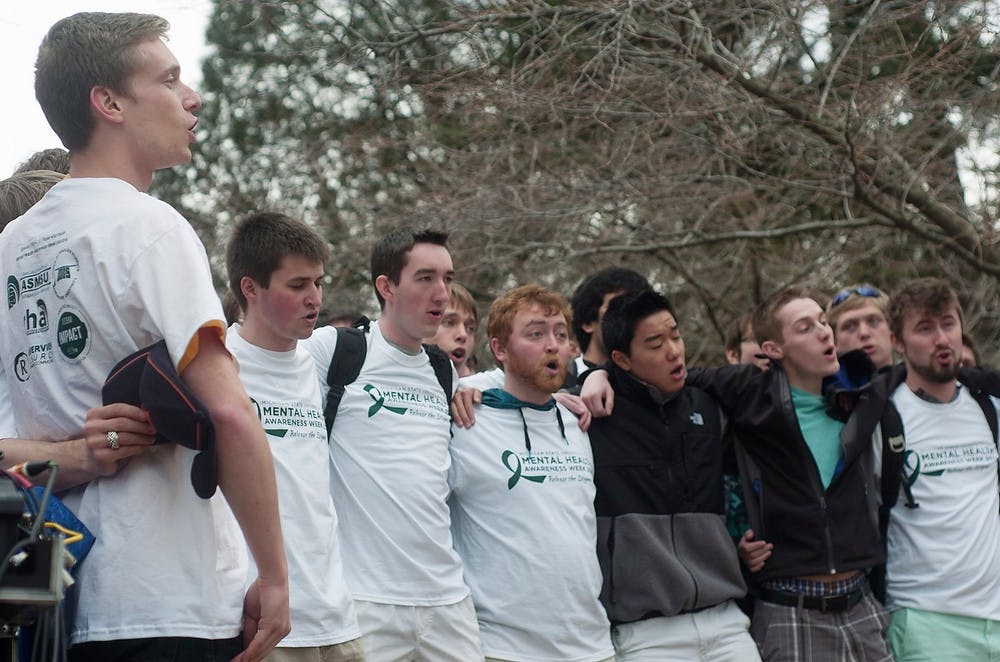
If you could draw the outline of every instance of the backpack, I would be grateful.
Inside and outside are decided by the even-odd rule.
[[[363,366],[367,352],[367,335],[371,321],[363,316],[351,326],[338,329],[336,346],[327,374],[327,382],[329,390],[324,408],[327,433],[329,437],[346,386],[356,380]],[[446,402],[451,402],[453,383],[453,368],[449,356],[436,345],[422,344],[428,356],[436,377],[444,392]]]
[[[890,398],[883,411],[880,426],[882,440],[881,493],[881,501],[878,513],[878,521],[884,552],[887,546],[887,533],[891,509],[896,506],[901,488],[905,496],[904,506],[910,508],[920,507],[914,500],[910,489],[912,482],[904,476],[905,438],[901,418]],[[1000,433],[998,429],[997,411],[990,398],[990,394],[984,390],[968,387],[970,394],[981,408],[992,433],[994,443],[998,444]],[[884,604],[886,596],[886,565],[882,564],[870,570],[869,579],[874,595]]]

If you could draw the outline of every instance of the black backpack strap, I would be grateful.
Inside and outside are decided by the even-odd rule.
[[[998,444],[998,426],[997,411],[989,394],[983,390],[973,389],[970,388],[969,392],[979,405],[983,412],[991,431],[995,445]]]
[[[436,345],[428,344],[424,344],[423,346],[428,356],[438,382],[444,391],[446,403],[450,403],[452,398],[453,382],[453,365],[448,355]]]
[[[324,414],[328,436],[331,431],[346,385],[355,381],[360,373],[367,353],[367,320],[363,318],[363,328],[352,327],[338,328],[337,343],[327,375],[327,382],[329,390],[324,408]]]
[[[881,440],[881,500],[878,512],[878,524],[884,553],[886,549],[888,524],[892,508],[896,505],[902,483],[907,495],[907,506],[916,507],[909,489],[909,485],[904,482],[903,471],[903,464],[905,448],[905,438],[901,418],[891,399],[885,404],[880,421]],[[872,568],[869,574],[869,580],[874,596],[884,604],[886,597],[886,567],[883,563]]]
[[[989,426],[993,437],[994,444],[1000,449],[1000,436],[998,428],[998,423],[997,412],[989,393],[983,390],[975,389],[970,388],[970,394],[974,398],[981,408]],[[1000,462],[998,462],[998,478],[1000,478]]]
[[[885,405],[880,422],[881,438],[881,507],[886,513],[897,503],[901,482],[905,441],[902,421],[897,409],[890,399]]]

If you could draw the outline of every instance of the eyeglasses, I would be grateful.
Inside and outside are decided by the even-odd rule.
[[[839,291],[833,298],[830,305],[831,308],[839,305],[851,296],[855,294],[859,296],[871,298],[877,298],[883,296],[883,292],[871,285],[863,285],[855,288],[845,288]]]

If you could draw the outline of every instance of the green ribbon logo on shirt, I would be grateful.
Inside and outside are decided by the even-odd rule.
[[[508,490],[511,490],[519,482],[521,478],[538,483],[544,482],[546,475],[536,476],[530,476],[522,475],[522,465],[519,455],[510,450],[505,450],[500,459],[504,465],[512,474],[508,481]],[[515,464],[512,466],[509,462],[512,457]]]
[[[373,385],[369,384],[364,386],[364,390],[375,403],[368,408],[368,418],[373,417],[380,409],[384,408],[390,412],[402,415],[408,410],[404,407],[397,407],[385,404],[385,398],[379,388]]]

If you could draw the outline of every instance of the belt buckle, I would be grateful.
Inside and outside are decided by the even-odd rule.
[[[821,596],[820,601],[820,612],[825,613],[845,611],[850,602],[851,593],[831,596]]]
[[[831,610],[833,604],[833,600],[840,596],[830,596],[824,595],[819,597],[819,608],[818,610],[822,613],[829,613]]]

